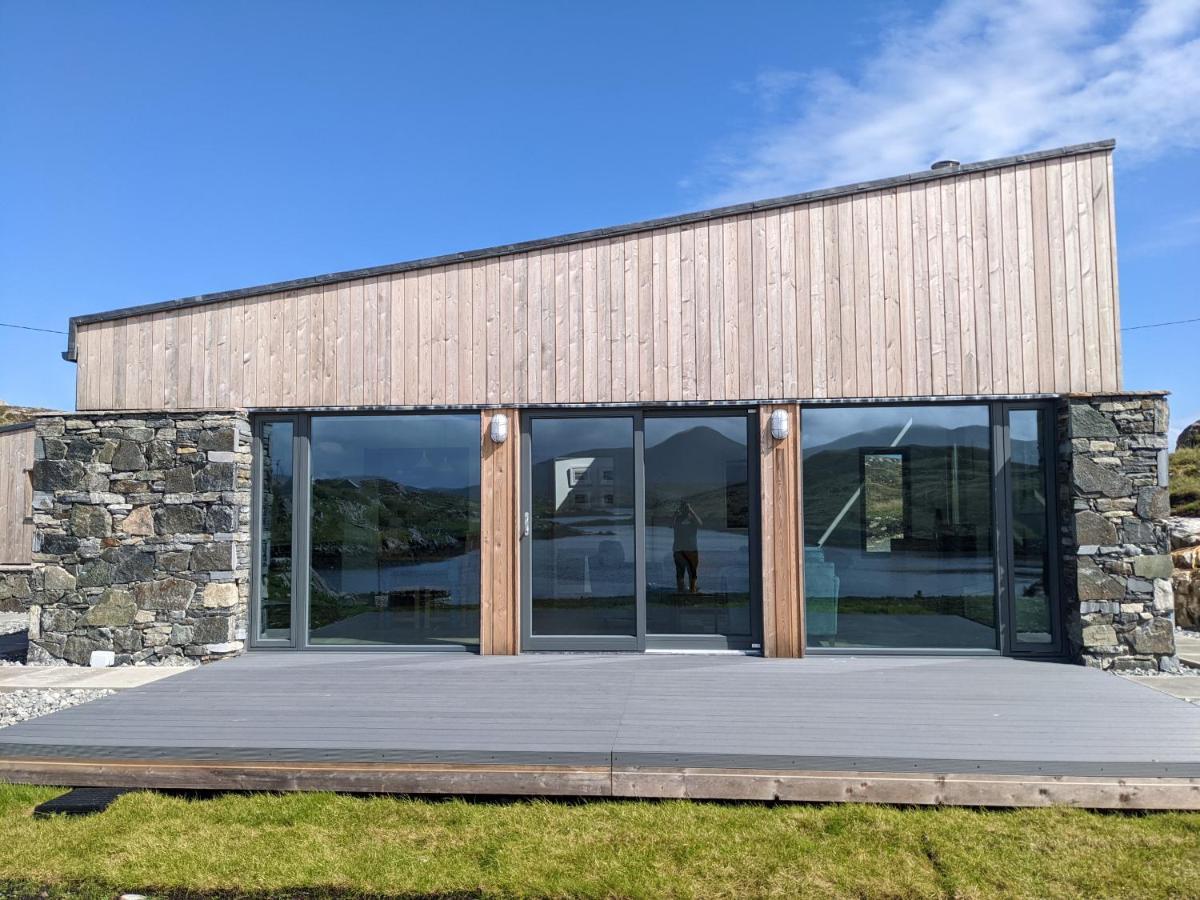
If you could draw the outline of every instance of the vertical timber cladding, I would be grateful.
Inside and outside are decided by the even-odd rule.
[[[520,430],[517,411],[513,409],[490,409],[481,413],[480,560],[481,585],[480,598],[481,653],[487,655],[512,655],[518,652],[520,589],[520,533],[518,525],[519,499],[519,442]],[[500,414],[508,417],[508,437],[503,443],[493,442],[491,435],[492,420]]]
[[[804,626],[802,550],[802,519],[800,465],[801,421],[799,405],[765,405],[760,408],[759,421],[761,465],[760,476],[762,591],[763,614],[763,654],[768,657],[799,657],[804,655]],[[789,435],[777,440],[771,435],[770,418],[775,409],[785,411],[789,420]]]
[[[74,319],[78,410],[160,410],[385,405],[523,406],[569,403],[639,403],[1120,391],[1120,341],[1110,147],[1088,145],[772,201],[579,235],[261,287]]]
[[[0,565],[27,566],[31,564],[33,539],[32,510],[32,492],[29,473],[33,466],[35,431],[33,423],[0,428]]]

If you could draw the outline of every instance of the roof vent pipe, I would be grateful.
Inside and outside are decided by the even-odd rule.
[[[931,170],[938,170],[952,168],[958,168],[960,165],[960,161],[953,159],[942,159],[934,162],[931,166]]]

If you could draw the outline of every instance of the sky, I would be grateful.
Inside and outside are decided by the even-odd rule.
[[[558,234],[919,170],[944,157],[973,161],[1071,143],[1114,137],[1121,315],[1125,328],[1200,316],[1200,0],[1154,0],[1140,4],[958,0],[940,3],[664,2],[379,3],[367,2],[0,2],[0,322],[64,331],[71,315]],[[1200,323],[1124,332],[1125,386],[1172,391],[1172,434],[1200,416]],[[0,327],[0,399],[25,405],[73,408],[74,365],[60,359],[66,335]]]

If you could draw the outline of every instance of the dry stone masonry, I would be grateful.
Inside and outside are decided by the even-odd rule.
[[[1166,523],[1170,508],[1163,455],[1167,447],[1167,404],[1162,394],[1124,394],[1112,396],[1068,396],[1060,405],[1059,492],[1063,521],[1064,566],[1067,632],[1075,654],[1087,665],[1120,670],[1147,669],[1173,671],[1178,668],[1174,640],[1174,605],[1171,580],[1172,567]]]
[[[249,587],[251,446],[248,420],[238,413],[116,415],[108,414],[46,417],[38,420],[34,468],[35,571],[31,588],[30,663],[89,664],[94,651],[110,651],[116,664],[176,664],[214,659],[242,652],[245,643]]]

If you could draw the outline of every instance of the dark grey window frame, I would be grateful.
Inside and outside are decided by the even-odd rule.
[[[476,409],[416,409],[394,410],[366,409],[299,412],[284,414],[268,413],[252,415],[253,453],[254,457],[251,508],[251,538],[250,647],[255,650],[273,651],[298,650],[317,652],[385,652],[478,653],[476,645],[366,644],[347,645],[315,644],[309,643],[309,580],[307,576],[311,544],[311,423],[314,418],[361,416],[393,416],[397,418],[426,415],[482,415]],[[293,423],[293,494],[291,636],[288,640],[260,638],[261,506],[263,454],[261,444],[261,431],[263,423],[288,421]]]
[[[521,411],[521,467],[520,490],[523,522],[532,514],[532,422],[540,418],[630,418],[633,432],[634,505],[635,509],[634,547],[635,559],[634,585],[636,612],[634,636],[540,635],[532,634],[532,542],[523,529],[521,537],[521,620],[520,651],[527,652],[633,652],[683,650],[760,652],[762,647],[762,607],[760,531],[758,406],[543,408]],[[747,467],[749,503],[750,602],[751,634],[747,641],[730,640],[724,635],[647,634],[645,515],[644,423],[646,418],[700,418],[718,416],[733,418],[744,416],[747,428]]]
[[[991,400],[982,397],[944,400],[928,398],[902,398],[861,402],[800,402],[800,433],[804,434],[803,417],[806,411],[834,408],[965,406],[987,406],[991,436],[992,544],[995,578],[996,647],[992,648],[805,648],[808,655],[949,656],[1006,656],[1052,660],[1065,659],[1064,630],[1058,536],[1057,475],[1055,459],[1055,399]],[[1052,641],[1048,644],[1020,644],[1015,640],[1014,589],[1012,582],[1011,495],[1008,464],[1011,457],[1007,411],[1024,409],[1042,410],[1042,437],[1047,453],[1043,474],[1046,482],[1048,538],[1050,542],[1050,594]],[[801,483],[803,488],[803,443],[801,447]]]
[[[994,513],[996,529],[998,571],[1003,567],[1003,578],[999,579],[1000,617],[998,621],[1002,653],[1025,658],[1059,658],[1065,655],[1062,598],[1060,587],[1060,551],[1057,498],[1055,422],[1054,405],[1041,402],[1000,402],[993,404],[993,448],[997,461],[993,481],[995,493]],[[1015,583],[1011,575],[1015,567],[1012,534],[1012,488],[1010,411],[1041,411],[1039,436],[1044,451],[1043,488],[1046,498],[1046,526],[1048,561],[1047,595],[1050,607],[1051,642],[1047,643],[1021,642],[1017,640]]]

